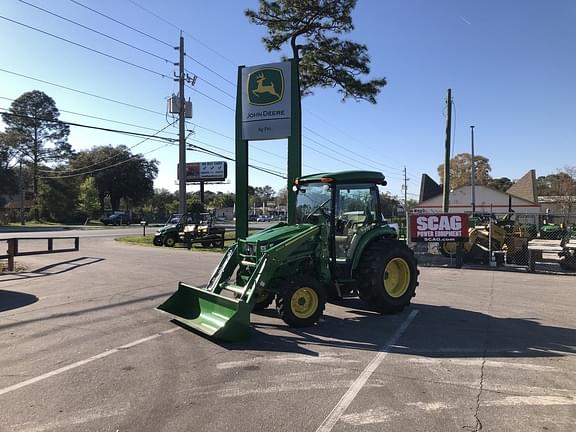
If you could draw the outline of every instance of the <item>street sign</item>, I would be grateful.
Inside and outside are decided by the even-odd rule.
[[[242,75],[241,91],[242,99],[242,140],[263,140],[287,138],[291,135],[291,67],[290,62],[284,62],[242,68]]]
[[[428,242],[451,241],[464,241],[468,239],[468,214],[444,213],[437,214],[416,214],[410,215],[410,230],[412,242]]]

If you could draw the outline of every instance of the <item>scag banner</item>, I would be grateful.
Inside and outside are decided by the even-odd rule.
[[[443,213],[441,214],[419,214],[410,216],[410,223],[411,241],[416,242],[460,241],[468,239],[468,214]]]

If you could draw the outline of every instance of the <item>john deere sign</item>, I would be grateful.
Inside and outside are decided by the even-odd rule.
[[[261,140],[285,138],[291,135],[291,114],[290,93],[291,89],[290,74],[290,62],[286,62],[242,68],[242,140]]]

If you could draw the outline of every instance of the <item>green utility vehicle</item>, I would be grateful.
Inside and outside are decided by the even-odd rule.
[[[172,214],[164,226],[158,229],[155,234],[153,241],[154,246],[163,246],[172,247],[179,243],[183,243],[190,247],[192,243],[201,243],[203,247],[224,247],[224,240],[225,228],[214,226],[211,213],[200,213],[199,215],[191,216],[193,215]]]
[[[416,291],[418,274],[416,258],[405,243],[398,240],[396,231],[384,222],[380,213],[378,185],[387,185],[384,177],[380,172],[364,171],[346,171],[305,176],[296,180],[294,187],[297,192],[297,223],[290,225],[281,223],[239,241],[226,252],[205,288],[197,288],[180,282],[177,291],[157,309],[170,313],[177,321],[201,332],[223,340],[238,340],[250,336],[250,311],[267,307],[275,300],[277,310],[281,318],[293,328],[314,325],[323,313],[327,299],[338,300],[357,295],[365,301],[368,307],[382,313],[396,313],[408,306]]]

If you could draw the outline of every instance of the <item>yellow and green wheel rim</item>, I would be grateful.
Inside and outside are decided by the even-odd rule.
[[[303,287],[296,290],[292,296],[291,301],[291,311],[297,318],[306,319],[314,315],[319,305],[319,301],[317,293],[311,288],[307,287]]]
[[[456,254],[457,247],[457,243],[455,242],[444,242],[442,246],[443,250],[449,255],[451,255],[451,256]]]
[[[399,298],[405,294],[408,289],[410,282],[410,269],[408,263],[403,258],[395,258],[390,260],[386,266],[384,272],[384,287],[388,295],[394,298]]]

